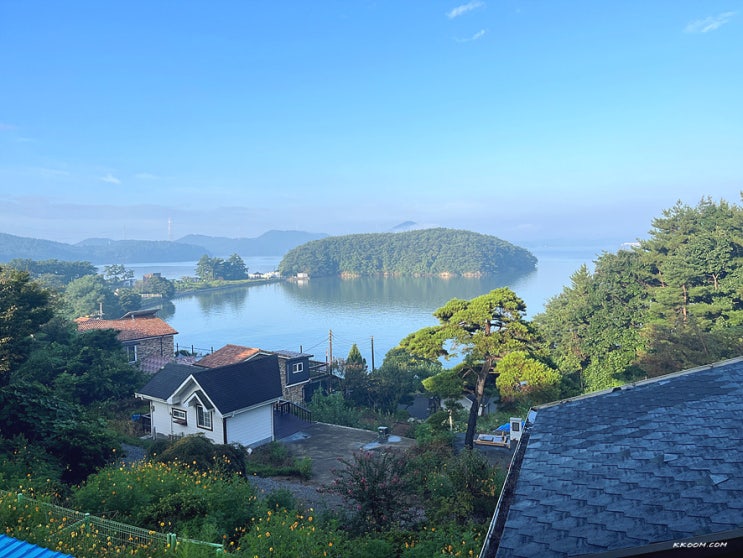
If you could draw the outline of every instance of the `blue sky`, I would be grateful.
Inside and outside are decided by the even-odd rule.
[[[0,0],[0,232],[71,242],[94,237],[166,240],[192,234],[251,238],[273,228],[339,234],[386,231],[403,221],[473,230],[517,242],[572,240],[619,242],[634,240],[649,231],[651,220],[679,200],[694,205],[705,195],[739,204],[743,181],[743,1],[632,0],[370,1],[74,1]]]

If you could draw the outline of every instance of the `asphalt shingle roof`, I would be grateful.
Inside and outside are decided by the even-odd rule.
[[[282,394],[281,380],[278,364],[278,358],[274,355],[256,357],[251,360],[217,368],[209,369],[194,373],[193,376],[209,398],[223,415],[238,410],[250,407],[268,400],[279,398]]]
[[[739,359],[593,395],[539,408],[527,428],[528,436],[520,467],[510,473],[519,475],[511,493],[504,493],[499,514],[506,519],[502,532],[493,532],[497,552],[486,556],[530,558],[534,556],[556,557],[609,551],[684,539],[743,528],[743,359]]]
[[[179,364],[175,363],[168,363],[159,371],[153,375],[147,384],[137,391],[137,395],[143,395],[164,400],[168,399],[183,382],[192,374],[199,371],[200,369],[190,365]]]
[[[254,358],[250,360],[216,368],[201,368],[197,366],[170,363],[154,375],[144,387],[137,391],[136,394],[164,400],[168,399],[183,383],[191,375],[199,385],[205,394],[223,415],[237,410],[244,409],[263,402],[281,397],[282,389],[277,355],[268,355]]]

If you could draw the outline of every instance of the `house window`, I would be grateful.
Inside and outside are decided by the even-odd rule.
[[[292,372],[293,374],[297,374],[303,372],[303,365],[302,361],[297,363],[293,363],[292,366]]]
[[[173,422],[183,425],[187,425],[187,412],[181,409],[177,409],[173,408],[171,413]]]
[[[129,345],[123,348],[125,349],[127,355],[128,361],[129,363],[133,363],[137,361],[137,346],[135,345]]]
[[[197,415],[197,424],[199,428],[203,428],[205,429],[212,430],[212,411],[206,410],[203,406],[199,405],[196,407]]]

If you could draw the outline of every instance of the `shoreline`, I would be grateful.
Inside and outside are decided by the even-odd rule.
[[[248,287],[257,285],[261,285],[285,281],[283,278],[270,278],[266,279],[252,279],[227,282],[225,284],[201,287],[194,288],[176,292],[170,300],[174,300],[186,296],[199,293],[211,292],[236,288]]]

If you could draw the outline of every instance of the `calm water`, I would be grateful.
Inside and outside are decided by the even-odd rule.
[[[539,259],[538,269],[527,276],[470,279],[410,278],[364,278],[345,280],[334,278],[315,278],[303,284],[284,282],[238,288],[181,297],[159,314],[179,332],[175,339],[181,348],[195,348],[203,353],[229,343],[274,350],[284,349],[309,352],[324,361],[328,351],[331,330],[333,357],[345,357],[355,342],[371,367],[373,344],[374,365],[380,366],[385,354],[407,335],[423,327],[437,324],[432,312],[453,297],[468,299],[502,286],[510,286],[526,303],[529,317],[542,311],[547,300],[556,295],[570,282],[570,276],[584,263],[591,265],[597,251],[542,251],[531,249]],[[194,274],[195,262],[176,264],[128,265],[138,277],[147,272],[158,272],[170,279]],[[276,268],[281,258],[244,258],[250,272],[270,271]]]

